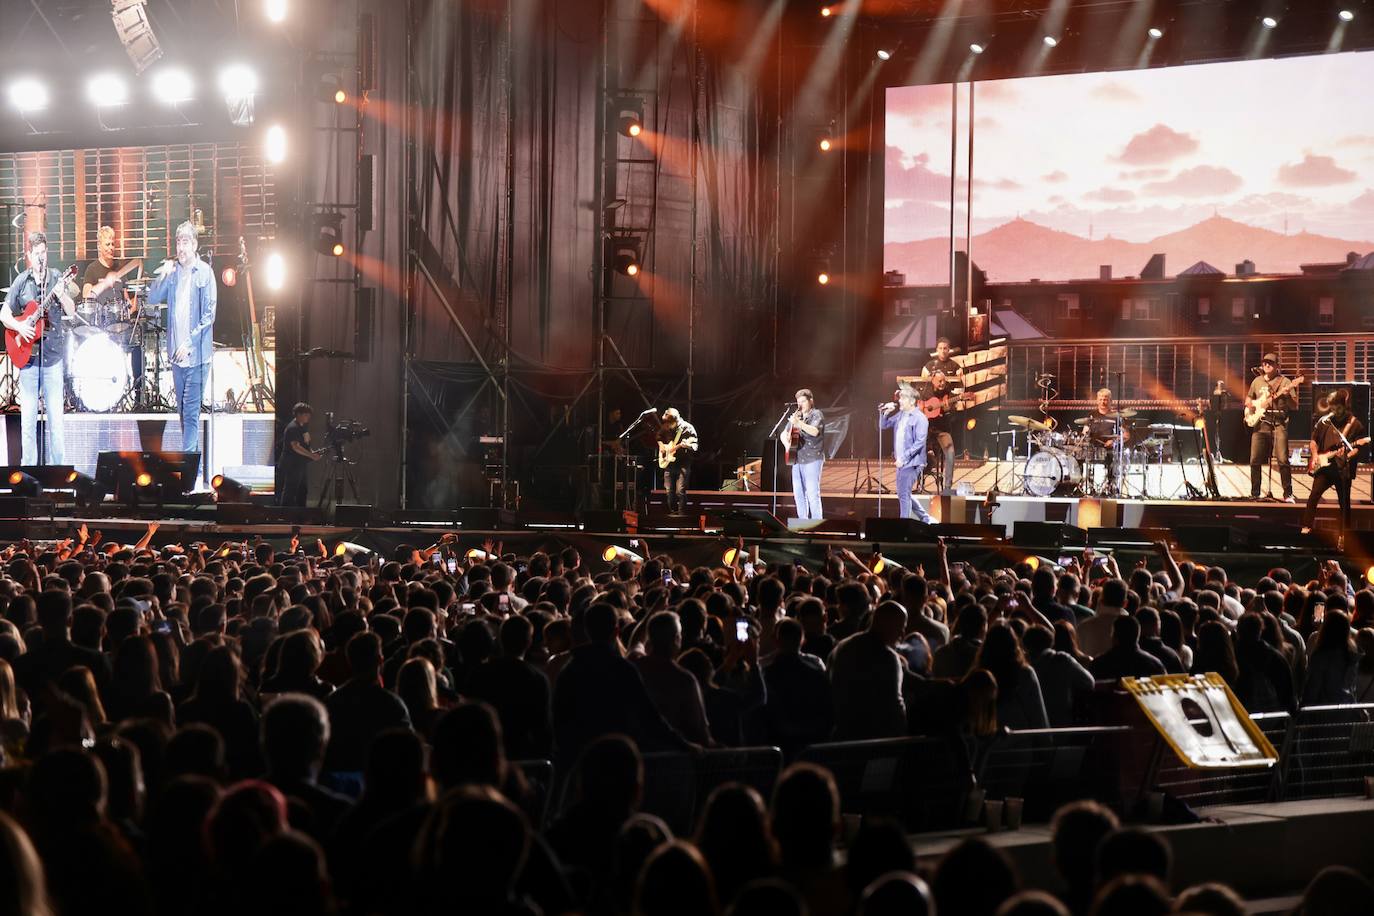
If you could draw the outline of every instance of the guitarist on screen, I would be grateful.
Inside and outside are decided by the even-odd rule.
[[[1262,374],[1254,379],[1245,398],[1246,411],[1262,410],[1262,414],[1254,426],[1251,439],[1250,463],[1251,479],[1251,499],[1259,499],[1263,473],[1272,457],[1277,457],[1284,502],[1295,502],[1292,485],[1292,476],[1288,456],[1288,434],[1287,425],[1289,411],[1296,407],[1296,397],[1292,391],[1293,383],[1280,372],[1277,354],[1271,352],[1264,355],[1261,362]]]
[[[1335,487],[1340,511],[1340,531],[1342,535],[1351,525],[1351,487],[1361,448],[1370,442],[1363,424],[1349,410],[1349,392],[1342,388],[1332,392],[1326,399],[1327,412],[1314,423],[1310,447],[1309,471],[1313,476],[1311,491],[1304,511],[1302,532],[1306,534],[1311,532],[1319,502],[1323,493],[1329,488]]]
[[[75,303],[68,294],[58,271],[48,267],[48,248],[46,234],[35,231],[28,236],[28,269],[20,273],[11,285],[0,314],[0,321],[20,342],[28,343],[37,339],[32,356],[19,371],[19,398],[21,410],[22,465],[64,464],[64,363],[63,358],[65,321],[76,318]],[[37,434],[37,424],[40,395],[46,411],[45,450],[40,452]],[[20,317],[30,303],[43,304],[27,320]],[[44,326],[40,332],[36,326],[38,318],[43,318]]]

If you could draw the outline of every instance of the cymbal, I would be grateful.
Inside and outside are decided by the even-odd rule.
[[[1121,418],[1130,418],[1137,415],[1138,411],[1130,408],[1126,408],[1117,412],[1117,416]]]
[[[1011,416],[1007,418],[1011,425],[1022,427],[1035,431],[1048,431],[1050,428],[1047,424],[1029,417],[1021,416]]]

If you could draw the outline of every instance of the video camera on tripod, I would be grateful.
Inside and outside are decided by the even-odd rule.
[[[333,412],[325,412],[326,426],[325,443],[330,446],[342,446],[370,436],[370,429],[359,421],[347,419],[335,422]]]

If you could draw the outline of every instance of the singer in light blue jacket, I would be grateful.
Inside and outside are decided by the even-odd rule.
[[[197,257],[198,245],[196,227],[190,222],[183,222],[177,227],[175,235],[176,253],[175,261],[167,261],[158,271],[159,277],[149,290],[148,304],[167,304],[167,347],[172,369],[181,429],[181,451],[200,452],[200,417],[204,386],[213,354],[213,327],[216,315],[217,295],[216,279],[210,265]]]
[[[896,468],[896,486],[902,518],[914,517],[927,524],[933,520],[918,501],[913,491],[927,460],[928,420],[916,407],[916,394],[914,389],[903,385],[896,405],[888,404],[883,406],[880,424],[883,429],[894,429],[894,453]]]

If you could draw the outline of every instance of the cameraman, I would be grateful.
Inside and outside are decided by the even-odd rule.
[[[277,495],[277,505],[284,507],[304,507],[307,499],[307,471],[310,463],[321,459],[324,455],[310,450],[310,435],[308,428],[313,411],[309,403],[299,402],[293,406],[294,420],[285,427],[280,442],[278,464],[280,485]]]

